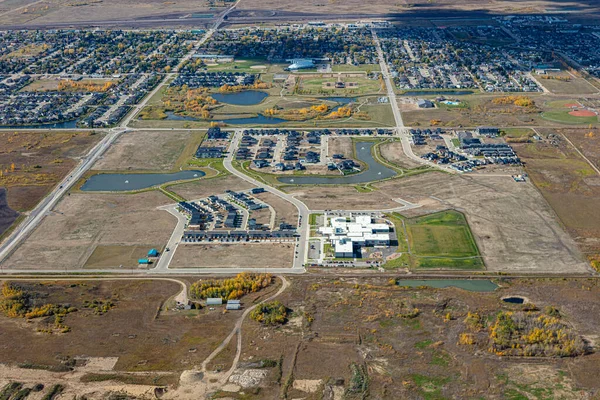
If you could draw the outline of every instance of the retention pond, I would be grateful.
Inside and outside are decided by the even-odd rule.
[[[389,178],[397,175],[397,172],[376,161],[372,155],[371,150],[374,144],[373,142],[355,142],[356,158],[369,166],[367,170],[351,175],[335,177],[302,176],[284,177],[279,177],[278,181],[286,184],[307,185],[332,184],[356,184],[370,182]]]
[[[497,289],[498,285],[489,280],[479,280],[475,279],[471,280],[467,279],[444,279],[418,280],[402,279],[397,282],[398,286],[417,287],[425,286],[435,288],[443,288],[454,287],[475,292],[491,292]]]
[[[81,191],[131,191],[144,189],[174,181],[194,179],[206,175],[203,171],[186,170],[173,173],[137,173],[123,174],[119,173],[99,174],[91,176],[81,187]]]

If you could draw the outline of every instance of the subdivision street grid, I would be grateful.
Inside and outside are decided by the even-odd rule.
[[[25,219],[8,237],[0,246],[0,266],[15,250],[40,224],[44,218],[73,187],[93,166],[121,136],[139,130],[164,130],[164,128],[136,128],[128,125],[147,104],[149,100],[168,84],[182,66],[219,28],[228,15],[236,6],[236,1],[215,23],[181,60],[171,73],[166,74],[158,85],[143,98],[122,120],[118,126],[110,129],[93,129],[107,133],[104,138],[82,158],[78,166],[66,177],[29,213]],[[320,213],[324,210],[312,210],[303,202],[294,196],[262,182],[244,173],[233,165],[234,158],[245,130],[235,128],[227,155],[223,161],[223,166],[229,173],[294,205],[298,212],[297,230],[298,236],[294,243],[294,254],[291,268],[269,268],[269,272],[276,274],[296,274],[305,273],[308,260],[310,229],[309,217],[311,213]],[[451,174],[457,174],[456,170],[446,165],[435,163],[414,153],[411,143],[411,127],[405,126],[397,100],[392,76],[377,34],[373,29],[372,35],[385,88],[393,113],[395,124],[392,128],[394,132],[392,136],[400,139],[402,150],[409,159],[421,165],[438,169]],[[195,268],[171,268],[170,265],[180,243],[188,220],[177,211],[177,204],[159,207],[160,209],[173,215],[177,220],[177,224],[165,247],[171,250],[162,253],[154,267],[146,270],[135,270],[139,274],[233,274],[244,271],[263,272],[264,268],[213,268],[209,267]],[[0,272],[4,274],[61,273],[66,271],[47,269],[33,269],[23,270],[3,268]],[[131,273],[130,270],[121,269],[111,270],[85,268],[87,269],[69,269],[68,273]],[[402,205],[397,208],[367,211],[398,212],[421,206],[401,199],[397,199]],[[170,130],[205,131],[202,127],[189,129],[169,128]],[[498,174],[493,176],[502,176],[511,177],[510,174]],[[75,128],[71,130],[81,131],[85,129]]]

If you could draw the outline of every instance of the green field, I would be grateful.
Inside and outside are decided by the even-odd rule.
[[[402,257],[386,263],[386,267],[391,268],[407,265],[413,268],[434,269],[483,269],[483,263],[473,236],[463,214],[452,210],[450,210],[415,218],[405,218],[398,213],[394,213],[387,216],[394,224],[398,239],[398,251],[403,253]]]
[[[583,117],[573,116],[569,114],[569,110],[560,111],[549,111],[541,113],[541,117],[547,120],[560,123],[569,124],[593,124],[598,123],[598,116]]]

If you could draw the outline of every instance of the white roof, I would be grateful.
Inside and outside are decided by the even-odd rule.
[[[370,233],[364,235],[365,240],[370,240],[385,241],[389,241],[389,234],[382,233],[376,234]]]
[[[351,241],[347,241],[341,242],[343,241],[337,241],[335,245],[335,252],[338,253],[352,253],[353,251],[353,244]]]
[[[379,224],[371,224],[370,226],[372,230],[387,231],[389,231],[389,227],[387,224],[381,223],[377,223]]]
[[[371,217],[367,215],[358,215],[360,216],[356,216],[355,219],[356,223],[363,225],[367,225],[371,223]]]

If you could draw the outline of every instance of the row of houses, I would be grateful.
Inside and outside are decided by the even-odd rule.
[[[198,230],[200,231],[192,230],[183,231],[182,241],[186,243],[196,243],[210,241],[224,241],[228,242],[249,241],[267,241],[271,240],[286,241],[294,241],[299,235],[295,229],[281,229],[277,230]]]

